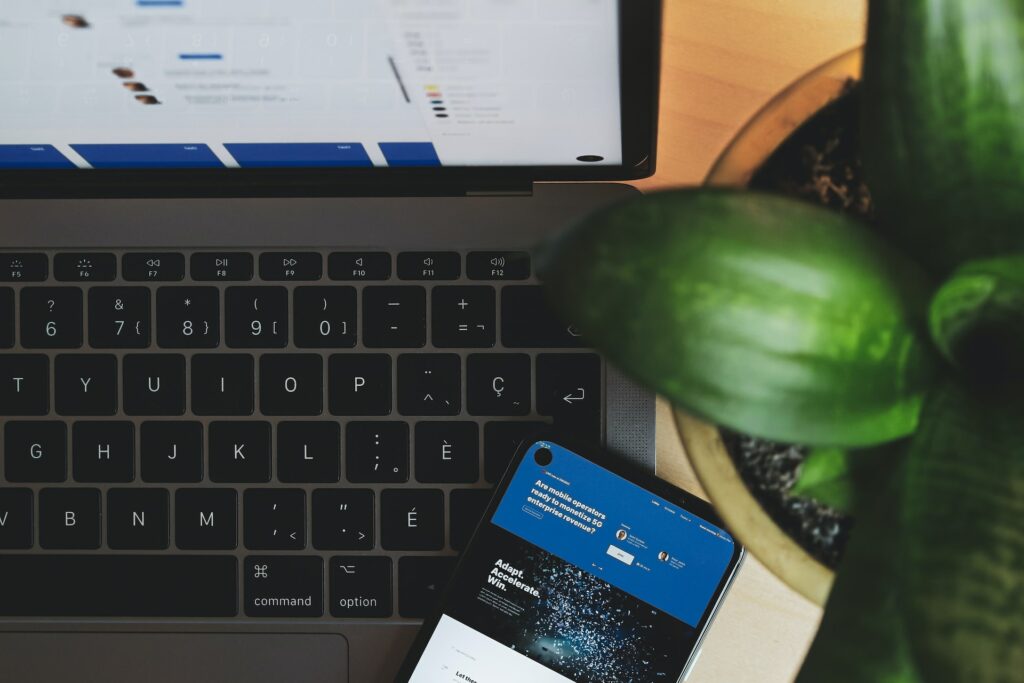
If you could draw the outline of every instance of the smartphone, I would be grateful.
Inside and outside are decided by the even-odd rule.
[[[511,463],[443,595],[439,611],[423,625],[397,680],[415,683],[544,683],[629,681],[634,683],[684,680],[699,654],[700,643],[745,554],[708,503],[648,474],[636,471],[609,455],[539,439],[523,445]]]

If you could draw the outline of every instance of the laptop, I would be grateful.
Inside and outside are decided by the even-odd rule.
[[[654,398],[601,361],[574,329],[547,310],[532,251],[545,237],[636,190],[614,181],[648,177],[654,170],[660,5],[651,0],[7,0],[0,15],[0,656],[7,681],[390,681],[518,443],[546,424],[601,443],[649,469],[654,465]]]

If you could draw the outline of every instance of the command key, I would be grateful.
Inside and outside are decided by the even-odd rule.
[[[392,560],[386,557],[358,556],[337,556],[330,559],[330,609],[332,616],[341,618],[352,617],[390,617],[393,611],[392,600]]]
[[[245,614],[250,617],[320,617],[323,613],[323,563],[320,557],[286,556],[251,556],[246,558],[244,566],[245,578]]]

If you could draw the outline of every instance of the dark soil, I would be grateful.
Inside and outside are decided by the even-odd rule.
[[[870,193],[864,181],[859,152],[859,100],[857,88],[852,86],[844,97],[821,111],[791,136],[758,171],[751,183],[751,188],[791,196],[872,222],[872,208]],[[808,452],[804,447],[767,441],[723,430],[723,440],[742,477],[754,496],[781,528],[811,554],[827,566],[835,568],[841,559],[852,523],[852,518],[816,502],[787,495]]]

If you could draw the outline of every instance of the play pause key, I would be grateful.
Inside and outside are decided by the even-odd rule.
[[[323,612],[323,563],[321,557],[281,556],[249,556],[245,562],[245,614],[251,617],[321,617]]]
[[[392,560],[387,557],[361,556],[335,556],[330,559],[330,609],[331,615],[338,618],[355,617],[390,617],[393,611],[392,600]]]

